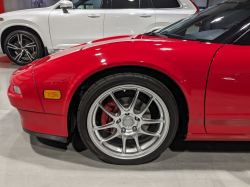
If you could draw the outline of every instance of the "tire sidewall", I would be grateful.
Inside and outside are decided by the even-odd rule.
[[[123,76],[117,75],[119,76],[113,76],[107,77],[101,81],[90,87],[83,97],[79,107],[78,116],[78,128],[83,141],[88,148],[102,160],[110,163],[122,165],[132,165],[146,163],[155,159],[169,146],[175,137],[178,126],[178,110],[177,105],[170,91],[161,83],[153,78],[139,75],[137,77],[133,75],[127,76]],[[157,94],[164,102],[168,109],[170,120],[169,130],[167,135],[162,143],[156,150],[149,154],[143,157],[131,160],[125,160],[115,158],[108,155],[99,150],[94,144],[91,139],[88,132],[87,125],[87,121],[89,110],[93,103],[97,98],[100,95],[105,91],[111,88],[117,86],[124,85],[126,84],[131,84],[143,86],[151,90]]]
[[[14,58],[12,58],[8,51],[7,46],[7,44],[10,38],[15,35],[18,34],[22,34],[27,35],[31,38],[32,38],[35,43],[36,43],[37,47],[37,54],[36,59],[32,60],[35,61],[37,59],[42,58],[44,55],[44,51],[42,43],[35,35],[27,31],[19,30],[15,31],[14,31],[9,34],[6,38],[4,42],[4,49],[6,54],[10,60],[16,64],[21,65],[21,66],[29,64],[30,63],[22,63],[16,62]]]

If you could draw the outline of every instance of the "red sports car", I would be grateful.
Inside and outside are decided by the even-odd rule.
[[[22,125],[25,131],[36,136],[67,143],[75,133],[79,133],[85,145],[102,160],[116,164],[139,164],[151,161],[159,156],[170,144],[177,135],[187,141],[201,140],[232,141],[250,141],[250,4],[250,0],[228,0],[228,1],[205,10],[173,24],[161,30],[136,36],[122,36],[103,39],[83,44],[38,60],[14,72],[11,78],[8,93],[11,104],[18,109],[22,120]]]

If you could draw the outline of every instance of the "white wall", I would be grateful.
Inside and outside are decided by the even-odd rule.
[[[212,6],[219,3],[223,2],[225,0],[193,0],[196,4],[198,7],[206,7],[207,6],[207,2],[208,2],[208,6]]]
[[[47,0],[47,7],[50,6],[51,6],[59,1],[60,0]]]
[[[194,4],[195,2],[197,6],[200,7],[206,7],[207,5],[207,1],[209,0],[193,0],[194,2]]]
[[[17,10],[28,9],[32,8],[32,0],[4,0],[5,13],[6,12],[13,11]],[[50,6],[59,1],[60,0],[47,0],[46,2],[47,6]]]
[[[7,12],[15,10],[19,10],[20,8],[19,0],[4,0],[5,13],[6,12]]]
[[[209,2],[209,6],[211,6],[215,5],[224,1],[225,0],[210,0]]]

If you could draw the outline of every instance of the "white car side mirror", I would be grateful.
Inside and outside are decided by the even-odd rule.
[[[67,0],[63,0],[61,1],[60,2],[60,7],[63,11],[64,13],[68,13],[67,9],[73,9],[73,3],[71,1]]]

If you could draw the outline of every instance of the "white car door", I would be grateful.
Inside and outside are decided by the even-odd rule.
[[[90,41],[98,39],[103,38],[103,34],[104,30],[103,25],[106,7],[105,0],[80,0],[73,5],[77,6],[73,9],[67,9],[69,13],[64,13],[62,9],[58,8],[53,10],[50,14],[49,20],[51,39],[55,50],[59,50],[64,49],[80,44]]]
[[[104,37],[114,36],[121,35],[130,35],[139,34],[148,31],[149,29],[154,27],[155,21],[155,12],[151,4],[151,0],[109,0],[105,16],[104,25]]]

